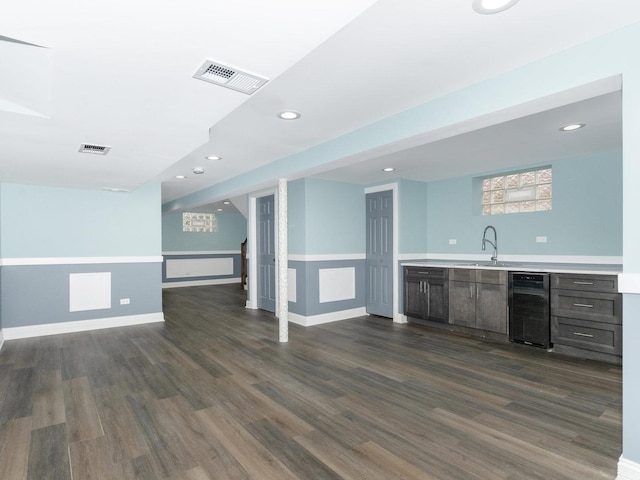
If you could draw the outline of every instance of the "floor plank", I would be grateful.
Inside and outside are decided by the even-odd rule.
[[[41,479],[68,480],[304,480],[313,479],[348,480],[440,479],[445,480],[553,480],[614,479],[621,450],[621,367],[564,357],[531,347],[496,343],[369,316],[307,328],[289,325],[289,343],[279,344],[277,319],[271,313],[245,309],[246,294],[236,284],[172,289],[163,292],[164,323],[20,340],[6,341],[0,353],[0,478],[14,480]]]

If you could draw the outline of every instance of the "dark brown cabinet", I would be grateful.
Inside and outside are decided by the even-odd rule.
[[[617,291],[617,275],[555,274],[551,274],[551,339],[554,345],[554,351],[590,358],[611,361],[619,363],[622,352],[622,296]]]
[[[454,268],[449,271],[449,322],[452,324],[496,333],[507,334],[507,272],[502,270],[470,269]]]
[[[444,323],[448,322],[448,270],[444,268],[426,267],[405,267],[404,272],[404,312],[406,316],[415,319],[434,321]]]

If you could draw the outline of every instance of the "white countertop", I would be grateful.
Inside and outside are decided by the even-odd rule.
[[[484,269],[524,272],[568,273],[583,274],[598,274],[617,275],[622,273],[622,265],[614,264],[587,264],[573,263],[569,264],[557,263],[532,263],[510,262],[498,262],[498,265],[492,265],[491,262],[481,261],[431,260],[425,260],[423,261],[409,261],[400,263],[404,266],[430,267],[449,268]]]

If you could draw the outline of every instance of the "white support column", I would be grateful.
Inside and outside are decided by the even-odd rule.
[[[287,179],[279,179],[278,186],[278,285],[279,302],[278,306],[279,328],[279,342],[288,342],[288,246],[287,242],[288,238],[288,210],[287,183]]]

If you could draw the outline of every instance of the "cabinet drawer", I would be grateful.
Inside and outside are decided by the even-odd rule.
[[[618,293],[617,275],[569,274],[551,274],[551,288],[557,288],[570,290],[593,291],[612,293]]]
[[[614,325],[606,323],[594,322],[571,318],[557,317],[553,316],[551,320],[551,342],[583,349],[616,355],[622,355],[622,327],[619,325]]]
[[[474,269],[457,268],[449,269],[449,279],[453,281],[472,282],[476,282],[476,270]]]
[[[480,269],[476,271],[476,280],[478,283],[491,284],[506,285],[508,277],[508,272],[504,270],[496,270]]]
[[[444,268],[430,267],[405,267],[405,275],[419,275],[429,277],[447,278],[447,273],[448,269]]]
[[[619,294],[553,289],[551,292],[551,315],[555,316],[568,317],[615,324],[621,324],[621,295]]]

